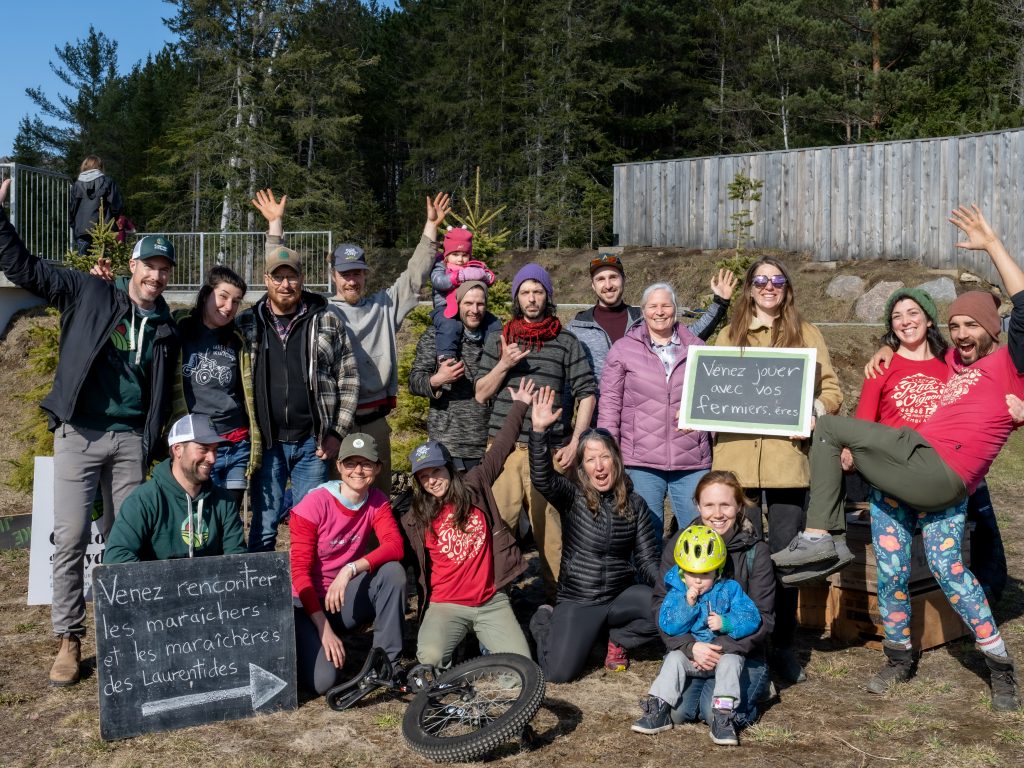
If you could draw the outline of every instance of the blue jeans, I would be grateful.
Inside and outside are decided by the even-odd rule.
[[[277,529],[280,521],[289,510],[285,505],[285,491],[288,480],[291,479],[292,504],[297,505],[308,492],[328,480],[327,463],[316,456],[317,444],[313,436],[300,443],[276,443],[264,452],[262,465],[256,475],[252,494],[253,515],[249,535],[248,548],[250,552],[274,551],[276,545]]]
[[[735,722],[737,726],[748,726],[754,724],[760,715],[758,704],[766,695],[770,680],[770,670],[765,660],[757,658],[747,658],[739,678],[741,698],[735,709]],[[711,724],[715,682],[714,678],[687,677],[686,686],[683,691],[680,702],[671,712],[673,722],[679,724],[703,720],[706,724]]]
[[[214,466],[211,473],[211,480],[214,485],[230,490],[245,490],[248,484],[246,476],[251,450],[251,441],[243,440],[237,443],[225,443],[218,447]]]
[[[662,542],[664,526],[664,503],[667,496],[671,501],[672,510],[680,529],[685,528],[698,514],[693,498],[698,482],[710,470],[706,469],[686,470],[660,470],[638,467],[627,467],[626,471],[633,483],[635,492],[643,498],[653,513],[655,530],[660,547]]]

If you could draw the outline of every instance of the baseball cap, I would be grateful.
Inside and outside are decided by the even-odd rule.
[[[300,276],[303,272],[302,267],[302,257],[297,251],[280,245],[276,245],[267,248],[265,256],[265,273],[269,275],[273,274],[274,270],[282,266],[291,266]]]
[[[168,436],[168,446],[186,442],[194,442],[206,445],[220,444],[226,442],[215,430],[209,416],[202,414],[190,414],[181,418],[172,426]]]
[[[444,466],[451,461],[450,453],[444,445],[431,439],[417,447],[409,456],[412,475],[423,469],[434,468]]]
[[[351,433],[344,438],[339,450],[337,458],[338,461],[353,457],[360,457],[375,462],[379,461],[376,439],[367,433]]]
[[[155,257],[163,257],[169,260],[172,265],[176,264],[175,253],[175,249],[169,239],[161,235],[148,235],[139,239],[135,244],[132,251],[131,259],[144,260]]]
[[[590,261],[590,274],[592,278],[595,273],[601,269],[608,267],[616,269],[624,276],[624,268],[618,255],[611,253],[602,253]]]
[[[356,269],[368,270],[370,268],[366,261],[364,250],[355,244],[344,243],[338,246],[333,253],[333,261],[334,269],[340,272]]]

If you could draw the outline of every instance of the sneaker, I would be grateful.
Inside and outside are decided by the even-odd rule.
[[[738,737],[734,722],[734,710],[715,708],[713,711],[712,721],[709,733],[710,737],[715,744],[726,746],[739,746]]]
[[[649,735],[653,735],[673,728],[673,723],[671,717],[671,710],[668,704],[656,696],[649,695],[640,701],[640,707],[644,714],[630,726],[632,731]]]
[[[62,637],[58,653],[49,673],[49,685],[61,687],[72,685],[78,682],[80,678],[81,644],[81,638],[77,635],[67,635]]]
[[[775,648],[771,656],[770,665],[783,679],[790,683],[796,684],[805,682],[807,678],[803,667],[800,663],[793,648]]]
[[[832,574],[841,570],[851,563],[853,559],[852,552],[847,557],[793,568],[779,570],[778,579],[787,586],[798,586],[809,582],[820,581]]]
[[[605,668],[610,671],[615,672],[627,671],[629,664],[629,659],[625,648],[609,640],[607,648],[605,663]]]
[[[777,567],[784,568],[790,568],[804,566],[837,559],[838,555],[834,538],[827,534],[818,539],[810,540],[798,533],[786,548],[771,555],[771,558]]]

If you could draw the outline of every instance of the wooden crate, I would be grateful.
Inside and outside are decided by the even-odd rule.
[[[826,630],[829,624],[828,613],[829,584],[822,582],[817,582],[800,586],[797,609],[797,621],[800,626],[807,629]]]
[[[841,571],[828,578],[829,583],[839,588],[877,593],[877,566],[871,540],[871,529],[869,516],[866,509],[847,513],[847,543],[854,557],[853,562]],[[911,594],[929,590],[935,583],[927,562],[921,532],[917,531],[912,539],[909,584]],[[970,567],[970,530],[969,525],[965,530],[961,547],[962,551],[962,560],[965,566]]]
[[[881,618],[878,609],[877,595],[859,590],[841,588],[833,585],[829,589],[826,611],[827,626],[833,639],[839,642],[881,649],[884,636]],[[935,586],[911,595],[911,618],[912,642],[915,649],[925,650],[939,646],[969,634],[967,627],[950,605],[945,595],[939,587]]]

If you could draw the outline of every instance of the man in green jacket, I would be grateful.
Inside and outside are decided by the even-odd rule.
[[[123,504],[108,538],[103,558],[104,564],[245,553],[244,534],[236,500],[230,492],[211,484],[210,475],[221,439],[207,415],[185,415],[172,426],[168,440],[172,457],[157,465],[150,480],[135,489]]]

